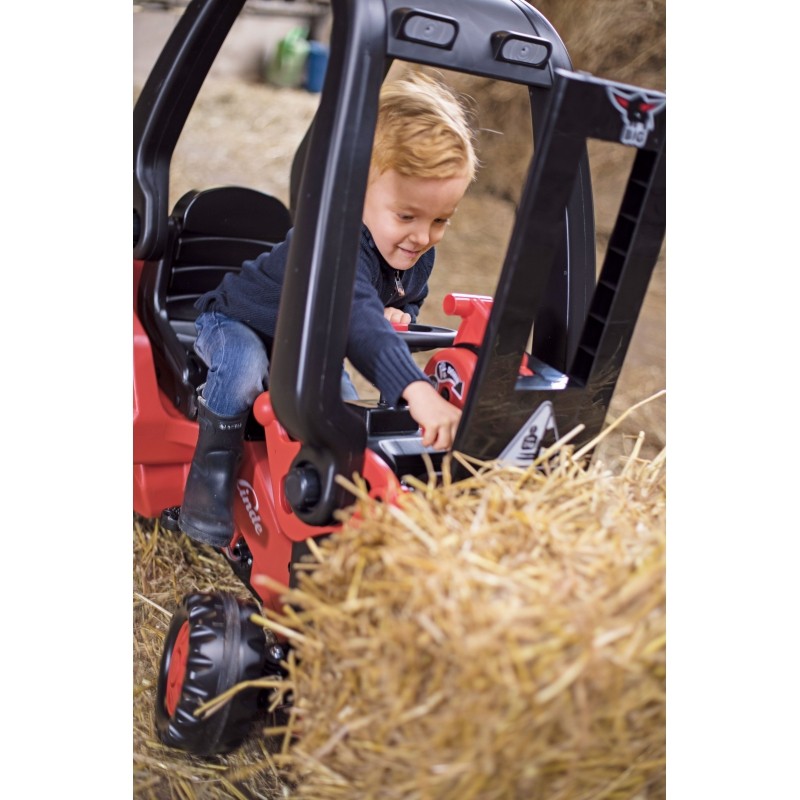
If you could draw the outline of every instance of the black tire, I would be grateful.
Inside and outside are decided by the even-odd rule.
[[[164,744],[200,756],[208,756],[228,752],[238,747],[252,730],[253,724],[260,714],[259,689],[242,690],[209,717],[194,716],[194,711],[201,705],[242,681],[263,677],[267,646],[265,630],[250,620],[250,614],[260,612],[256,605],[227,593],[195,594],[187,595],[173,617],[166,636],[158,677],[155,715],[158,737]]]

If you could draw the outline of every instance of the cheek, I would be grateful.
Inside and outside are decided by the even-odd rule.
[[[387,215],[380,219],[378,226],[384,238],[388,238],[392,239],[396,238],[399,234],[398,232],[400,227],[397,222]]]

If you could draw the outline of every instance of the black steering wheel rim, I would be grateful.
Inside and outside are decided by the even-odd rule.
[[[451,346],[455,338],[457,331],[449,328],[411,323],[407,325],[392,325],[412,352],[442,348]]]

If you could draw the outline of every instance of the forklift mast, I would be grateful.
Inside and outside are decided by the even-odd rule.
[[[556,70],[554,93],[524,191],[454,448],[482,460],[506,456],[521,466],[536,457],[549,431],[550,443],[581,424],[585,427],[573,441],[577,447],[588,442],[601,430],[665,235],[666,199],[665,149],[666,99],[664,95],[578,73]],[[546,324],[546,295],[549,276],[563,268],[557,254],[561,243],[555,231],[575,177],[579,174],[587,138],[635,147],[636,152],[587,315],[573,322],[580,338],[564,369],[540,357],[534,336],[532,376],[519,375],[519,365],[532,325]],[[527,440],[526,452],[514,451],[513,443]]]

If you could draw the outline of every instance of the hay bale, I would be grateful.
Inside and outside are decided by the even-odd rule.
[[[588,71],[600,76],[631,83],[641,83],[649,88],[663,90],[665,86],[666,39],[666,0],[645,0],[636,4],[626,0],[594,0],[590,4],[580,0],[535,0],[532,4],[554,25],[565,44],[575,69]]]
[[[297,781],[297,800],[364,798],[454,800],[616,798],[662,798],[665,791],[665,457],[643,462],[634,454],[616,474],[599,462],[588,468],[566,447],[547,471],[484,465],[465,481],[436,488],[420,484],[396,506],[376,502],[363,494],[341,533],[323,542],[301,575],[298,588],[287,593],[285,613],[263,622],[290,630],[295,641],[285,691],[294,693],[294,716],[277,759]]]

